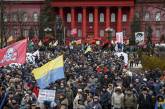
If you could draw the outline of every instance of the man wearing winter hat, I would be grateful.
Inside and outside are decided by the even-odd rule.
[[[82,90],[83,89],[78,89],[77,95],[76,96],[73,102],[73,109],[77,109],[78,107],[78,102],[81,98],[81,101],[83,99]]]
[[[92,109],[102,109],[102,107],[100,103],[99,102],[99,97],[98,96],[94,96],[93,98]]]
[[[151,105],[152,107],[151,102],[151,97],[148,93],[148,91],[147,87],[144,87],[142,90],[142,92],[139,96],[139,109],[151,109]]]
[[[112,95],[112,102],[111,100],[112,104],[112,106],[114,109],[117,108],[115,109],[120,109],[124,107],[123,101],[124,103],[123,99],[124,101],[124,94],[123,94],[120,86],[119,86],[115,88],[115,91]]]

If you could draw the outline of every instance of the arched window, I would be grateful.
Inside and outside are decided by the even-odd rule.
[[[28,21],[28,17],[27,13],[24,13],[23,18],[24,23],[25,22]]]
[[[67,22],[71,22],[71,14],[69,13],[67,13]]]
[[[82,32],[81,29],[78,29],[78,37],[81,37],[82,36]]]
[[[146,11],[145,18],[144,17],[145,21],[149,21],[150,17],[150,14],[147,12]]]
[[[39,16],[37,12],[34,12],[33,15],[33,20],[34,22],[38,22],[39,19],[38,18]]]
[[[103,23],[104,21],[104,13],[100,13],[100,22]]]
[[[122,20],[123,22],[127,22],[127,14],[123,14]]]
[[[12,21],[16,22],[17,20],[17,14],[15,13],[13,13],[12,17]]]
[[[100,37],[104,37],[104,30],[102,28],[100,31]]]
[[[29,33],[29,30],[28,29],[24,29],[23,33],[24,37],[27,37]]]
[[[160,37],[160,28],[157,28],[156,31],[156,37]]]
[[[116,31],[117,30],[113,29],[112,34],[112,36],[116,36]]]
[[[126,28],[123,28],[123,36],[126,36]]]
[[[5,23],[6,21],[7,23],[8,19],[7,13],[4,13],[3,20]]]
[[[140,17],[139,12],[136,12],[135,15],[138,19]]]
[[[68,37],[72,34],[71,33],[70,29],[67,29],[66,34]]]
[[[159,12],[157,12],[155,18],[156,21],[160,21],[161,13]]]
[[[111,22],[115,22],[116,21],[116,17],[115,13],[112,13],[111,16]]]
[[[93,21],[93,13],[89,13],[89,22],[92,23]]]
[[[78,13],[78,23],[81,23],[82,21],[82,14],[80,13]]]

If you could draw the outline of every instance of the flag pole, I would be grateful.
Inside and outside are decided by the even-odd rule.
[[[65,36],[65,32],[66,30],[64,25],[64,35],[63,33],[64,37],[64,46],[65,44],[65,39],[66,41]]]

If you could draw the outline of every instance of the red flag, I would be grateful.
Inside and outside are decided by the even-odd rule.
[[[25,39],[20,41],[19,41],[6,47],[2,49],[0,49],[0,67],[3,66],[10,65],[8,64],[15,63],[24,64],[26,61],[26,53],[27,43],[27,39]]]

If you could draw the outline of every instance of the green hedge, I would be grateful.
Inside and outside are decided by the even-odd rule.
[[[143,55],[142,58],[142,63],[143,69],[153,69],[160,68],[161,70],[165,70],[165,58],[161,57],[151,56]]]

